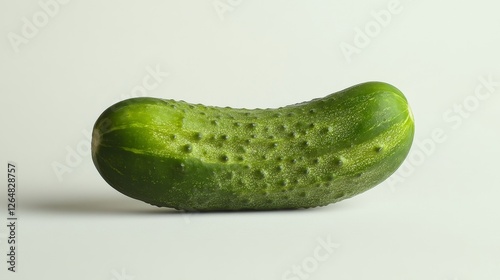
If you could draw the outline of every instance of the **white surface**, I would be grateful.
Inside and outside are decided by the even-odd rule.
[[[338,279],[422,279],[433,280],[500,279],[500,179],[499,175],[500,67],[499,5],[497,1],[400,1],[399,5],[390,1],[152,1],[74,1],[44,8],[38,1],[0,1],[0,92],[1,162],[15,161],[19,166],[18,215],[18,273],[7,272],[6,182],[0,194],[0,274],[2,279],[104,279],[108,280],[177,279]],[[91,162],[88,135],[97,116],[113,102],[131,96],[156,67],[161,72],[145,95],[216,105],[240,107],[275,107],[323,96],[363,81],[380,80],[394,84],[405,93],[413,109],[417,131],[412,152],[404,167],[389,180],[362,195],[321,209],[271,212],[189,214],[151,207],[118,194],[102,180]],[[348,59],[339,46],[355,43],[356,28],[372,28],[376,35]],[[389,7],[395,12],[383,25],[375,23],[374,14]],[[497,83],[490,91],[481,91],[480,99],[473,93],[488,76]],[[53,165],[64,165],[72,172],[56,175]],[[229,10],[218,13],[213,4],[229,5]],[[33,23],[36,19],[40,26],[30,30],[24,18]],[[14,32],[24,43],[11,43]],[[6,169],[0,169],[2,182],[6,181]],[[466,106],[461,115],[456,111],[459,105]]]

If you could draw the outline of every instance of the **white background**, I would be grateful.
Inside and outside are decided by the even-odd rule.
[[[107,280],[184,279],[380,279],[433,280],[500,279],[500,178],[499,174],[500,142],[500,46],[498,1],[395,1],[255,1],[235,0],[181,1],[49,1],[1,1],[0,6],[0,115],[1,183],[0,194],[0,274],[2,279],[103,279]],[[98,115],[113,102],[139,94],[211,105],[241,107],[276,107],[313,99],[368,80],[386,81],[403,90],[413,108],[416,124],[415,142],[407,162],[393,177],[366,193],[330,206],[311,210],[264,212],[191,214],[153,207],[123,196],[107,185],[98,174],[89,156],[89,134]],[[7,161],[18,164],[17,273],[7,272]],[[151,82],[146,90],[143,80]]]

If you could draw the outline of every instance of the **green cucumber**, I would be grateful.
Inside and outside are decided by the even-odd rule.
[[[383,82],[366,82],[317,99],[280,108],[254,109],[224,108],[184,102],[145,97],[128,99],[117,103],[104,111],[95,123],[92,139],[92,158],[97,169],[106,182],[118,191],[130,197],[158,206],[195,211],[298,209],[323,206],[354,196],[369,189],[385,180],[402,164],[410,149],[414,134],[414,123],[412,113],[405,97],[397,88]]]

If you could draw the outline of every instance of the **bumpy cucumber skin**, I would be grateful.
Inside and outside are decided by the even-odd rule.
[[[379,82],[369,82],[354,86],[322,98],[274,109],[242,109],[213,107],[179,101],[150,98],[135,98],[122,101],[105,110],[95,123],[92,141],[92,156],[95,166],[105,181],[121,193],[154,205],[193,211],[298,209],[328,205],[364,192],[386,179],[400,166],[410,150],[414,134],[414,123],[412,114],[406,99],[398,89],[388,84]]]

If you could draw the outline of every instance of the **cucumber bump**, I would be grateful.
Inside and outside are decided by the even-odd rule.
[[[154,205],[192,211],[250,210],[296,209],[323,206],[337,202],[368,190],[389,177],[402,164],[410,149],[414,134],[414,120],[406,98],[397,88],[383,82],[366,82],[311,101],[278,108],[261,109],[223,108],[179,101],[145,97],[128,99],[114,104],[101,114],[94,125],[92,140],[92,159],[98,171],[107,183],[120,192],[128,196]]]

